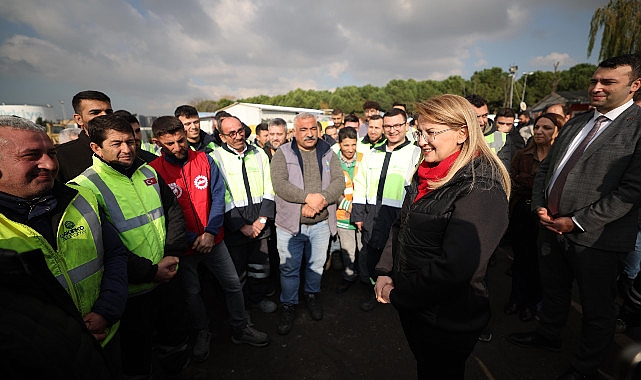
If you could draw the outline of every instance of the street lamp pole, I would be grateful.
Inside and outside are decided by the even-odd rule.
[[[522,94],[521,101],[524,102],[525,102],[525,96],[527,80],[527,77],[534,74],[534,72],[523,72],[522,74],[524,77],[524,82]]]
[[[513,99],[514,83],[515,75],[518,70],[518,66],[514,65],[515,66],[510,66],[509,70],[511,78],[511,84],[509,102],[509,108],[512,108]]]
[[[66,119],[66,114],[64,106],[64,100],[59,100],[60,105],[61,103],[62,113],[62,117],[63,123]]]

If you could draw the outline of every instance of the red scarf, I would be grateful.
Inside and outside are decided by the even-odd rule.
[[[423,161],[420,165],[418,171],[418,193],[414,201],[415,202],[433,190],[429,185],[428,181],[437,181],[445,177],[448,173],[457,157],[458,157],[461,151],[459,149],[442,161],[435,163],[430,163]]]

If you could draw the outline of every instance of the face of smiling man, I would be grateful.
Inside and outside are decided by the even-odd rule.
[[[58,163],[55,149],[50,139],[44,132],[16,129],[9,127],[0,126],[0,191],[25,199],[30,200],[43,195],[52,189],[58,170]]]

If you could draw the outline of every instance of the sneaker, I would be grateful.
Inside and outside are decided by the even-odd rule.
[[[322,306],[320,302],[319,295],[316,293],[307,293],[306,296],[306,305],[308,309],[310,315],[313,320],[318,321],[323,319],[323,310]]]
[[[276,303],[266,298],[263,298],[260,302],[251,305],[251,308],[260,310],[261,312],[266,313],[272,313],[276,311],[277,307]]]
[[[265,333],[248,326],[247,326],[242,329],[236,334],[232,336],[232,342],[236,344],[248,344],[255,347],[266,347],[269,343],[269,336]]]
[[[277,330],[280,335],[287,335],[291,331],[296,315],[296,305],[291,305],[283,304],[281,308],[280,316],[279,318]]]
[[[478,340],[481,342],[489,342],[492,340],[493,336],[491,330],[485,330],[479,335]]]
[[[201,329],[203,330],[198,330],[195,341],[193,349],[193,359],[198,362],[205,361],[208,357],[210,352],[211,334],[208,329]]]

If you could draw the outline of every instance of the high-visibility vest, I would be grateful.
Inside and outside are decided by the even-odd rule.
[[[490,148],[494,153],[498,153],[498,151],[502,148],[505,143],[505,138],[506,140],[505,134],[502,132],[497,130],[492,133],[489,134],[484,136],[485,140]]]
[[[222,147],[218,147],[209,153],[218,166],[225,180],[226,187],[225,198],[225,213],[235,208],[247,207],[251,204],[256,204],[260,205],[263,199],[274,200],[274,193],[271,179],[269,158],[263,150],[252,146],[248,146],[242,157],[236,154],[226,150]],[[249,185],[249,195],[247,190],[243,176],[243,164],[244,164],[247,177],[247,185]]]
[[[98,203],[117,230],[121,239],[126,247],[136,255],[149,259],[153,264],[157,264],[164,256],[164,250],[166,233],[164,209],[163,208],[157,174],[153,168],[146,164],[141,165],[130,178],[120,173],[98,158],[93,156],[93,165],[71,181],[81,186],[89,188],[97,198]],[[155,287],[156,283],[136,284],[130,283],[128,289],[131,296],[149,291]]]
[[[349,223],[350,217],[350,212],[347,211],[353,200],[354,186],[352,178],[358,173],[359,167],[363,157],[363,153],[355,152],[356,155],[352,175],[351,177],[349,173],[343,166],[343,172],[346,185],[343,194],[344,199],[339,203],[337,210],[337,222],[339,228],[354,229],[355,227]],[[340,151],[339,156],[340,158]]]
[[[47,266],[60,285],[67,291],[82,316],[89,313],[99,296],[104,267],[103,262],[104,254],[102,240],[102,230],[96,198],[88,190],[71,186],[77,189],[78,193],[67,206],[63,213],[56,230],[57,249],[53,248],[45,238],[31,227],[11,220],[4,215],[0,213],[0,248],[22,253],[37,249],[42,249]],[[112,339],[118,328],[118,322],[107,329],[107,338],[100,344],[105,345]]]
[[[358,171],[354,177],[354,194],[353,203],[376,205],[379,183],[382,175],[385,174],[385,180],[381,202],[381,205],[401,208],[405,193],[405,186],[410,184],[416,165],[420,159],[421,149],[407,141],[402,145],[398,147],[391,153],[386,151],[386,145],[373,148],[369,153],[364,155]],[[385,159],[388,153],[391,154],[386,173],[382,173]]]

